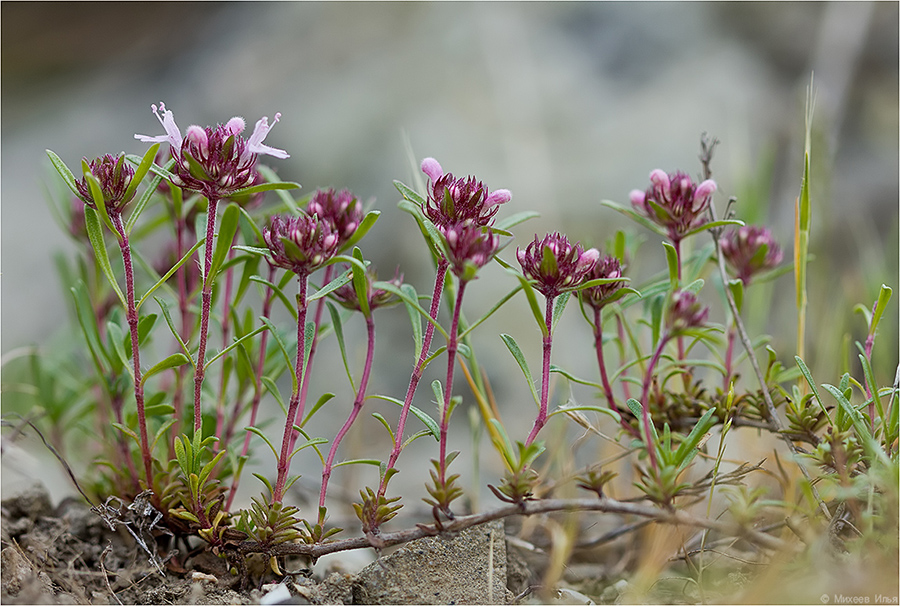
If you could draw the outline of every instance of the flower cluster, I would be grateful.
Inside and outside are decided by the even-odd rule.
[[[421,169],[429,178],[427,201],[424,211],[427,217],[440,229],[469,222],[480,227],[491,225],[500,205],[511,200],[511,193],[505,189],[499,189],[489,194],[486,185],[471,176],[464,178],[455,178],[452,173],[444,173],[438,161],[429,157],[422,162]]]
[[[353,236],[363,219],[362,203],[350,191],[345,189],[337,192],[333,189],[317,190],[307,205],[306,210],[309,215],[315,215],[328,223],[339,238],[339,248],[343,248],[344,244]]]
[[[589,287],[582,290],[582,295],[587,303],[595,309],[600,309],[610,302],[615,294],[625,285],[625,279]],[[619,278],[623,277],[623,269],[620,261],[617,257],[610,255],[605,255],[594,264],[584,281]]]
[[[704,214],[710,203],[711,196],[717,187],[713,180],[708,179],[698,184],[694,183],[690,176],[680,171],[668,174],[657,168],[650,173],[651,186],[645,191],[634,190],[629,194],[633,206],[637,211],[665,229],[672,242],[678,242],[694,229],[703,225],[706,221]]]
[[[146,142],[168,142],[176,162],[174,168],[174,181],[176,185],[202,194],[208,198],[217,200],[231,195],[242,188],[252,185],[256,176],[256,158],[261,153],[283,159],[290,156],[284,151],[262,144],[271,127],[266,116],[256,123],[253,133],[248,140],[241,136],[247,125],[242,117],[233,117],[226,124],[213,127],[188,126],[184,137],[175,122],[172,111],[166,109],[162,102],[159,107],[153,105],[152,110],[162,125],[167,134],[155,136],[135,134],[136,139]],[[280,119],[280,114],[275,114],[273,125]]]
[[[122,212],[125,206],[134,196],[133,190],[126,200],[125,195],[134,175],[134,169],[125,162],[125,155],[121,154],[117,157],[107,154],[88,163],[87,159],[83,159],[83,165],[89,168],[90,174],[97,179],[107,212],[117,214]],[[75,182],[80,199],[88,206],[96,210],[96,204],[87,177]]]
[[[584,282],[599,258],[599,250],[592,248],[585,251],[579,243],[571,245],[565,236],[557,232],[548,235],[539,240],[537,235],[525,250],[517,249],[517,258],[526,277],[537,282],[535,287],[548,298],[556,297],[565,290],[574,288]]]
[[[273,265],[289,270],[298,275],[308,275],[321,267],[336,254],[339,244],[339,238],[329,223],[314,216],[304,214],[299,216],[274,215],[268,224],[263,231],[265,243],[271,253],[271,261]]]
[[[498,237],[489,226],[482,228],[466,223],[445,228],[444,233],[448,247],[450,268],[456,276],[463,280],[472,279],[477,271],[491,260],[499,249],[500,242]]]
[[[673,293],[669,308],[666,317],[666,328],[673,333],[701,326],[705,323],[710,309],[701,303],[693,292],[686,290],[680,290]]]
[[[773,269],[783,260],[783,252],[772,236],[771,232],[768,228],[757,226],[744,226],[731,231],[720,239],[719,243],[725,260],[734,270],[739,278],[745,285],[749,284],[751,277],[755,274]]]
[[[512,199],[509,190],[499,189],[489,193],[488,188],[473,176],[458,179],[451,173],[444,173],[440,164],[433,158],[429,157],[422,162],[421,169],[429,178],[426,204],[422,211],[446,239],[449,257],[447,261],[456,276],[465,280],[472,279],[477,271],[493,258],[499,248],[499,238],[490,227],[501,205]]]
[[[371,266],[367,269],[366,276],[368,306],[370,310],[380,307],[385,307],[398,301],[397,297],[391,292],[382,288],[373,288],[373,283],[377,281],[377,274]],[[356,311],[362,311],[358,295],[352,281],[336,289],[331,293],[334,299],[345,308]],[[387,282],[398,288],[403,284],[403,275],[397,269],[393,278]]]

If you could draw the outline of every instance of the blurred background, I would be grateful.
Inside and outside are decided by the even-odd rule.
[[[283,178],[301,182],[306,193],[318,187],[347,187],[384,213],[364,243],[364,253],[388,276],[397,264],[420,292],[430,291],[433,275],[427,253],[408,215],[397,210],[394,178],[411,184],[419,160],[431,155],[455,175],[475,174],[492,188],[510,188],[514,199],[499,215],[531,209],[542,216],[516,228],[515,246],[525,246],[535,233],[558,230],[598,248],[621,227],[643,236],[643,276],[665,267],[658,239],[600,205],[602,198],[627,203],[630,189],[645,189],[652,168],[699,174],[699,139],[703,131],[721,140],[713,165],[719,208],[736,195],[738,218],[767,222],[791,258],[794,205],[801,184],[805,97],[814,71],[813,216],[808,362],[822,381],[836,382],[843,367],[842,338],[864,339],[865,321],[851,310],[858,302],[870,307],[882,283],[898,286],[898,4],[885,2],[713,3],[563,3],[3,2],[2,19],[2,351],[5,356],[24,346],[52,344],[71,299],[55,277],[52,254],[74,250],[47,209],[48,147],[71,165],[109,152],[142,153],[147,148],[132,135],[163,132],[149,107],[163,100],[181,126],[215,124],[241,114],[251,126],[260,116],[284,115],[265,143],[289,151],[290,160],[270,162]],[[516,366],[495,334],[513,333],[536,368],[541,340],[519,298],[483,329],[481,359],[495,369],[491,381],[503,406],[531,405]],[[792,364],[796,327],[792,277],[789,273],[772,284],[748,314],[755,330],[776,334],[773,347]],[[403,310],[386,314],[378,335],[385,348],[404,348],[402,355],[382,356],[372,390],[402,395],[411,366],[408,320]],[[554,362],[584,377],[596,372],[584,323],[573,305],[561,326]],[[876,373],[883,384],[890,384],[897,361],[896,295],[876,347]],[[467,307],[483,310],[513,285],[498,269],[468,289]],[[509,424],[526,433],[531,416],[510,413]],[[429,407],[426,382],[416,404]],[[466,414],[457,414],[464,442]]]

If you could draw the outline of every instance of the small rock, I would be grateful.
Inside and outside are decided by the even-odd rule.
[[[13,496],[4,498],[0,504],[6,517],[12,520],[20,518],[27,518],[33,521],[52,513],[53,509],[49,493],[42,484],[35,483],[27,487]]]
[[[409,543],[388,556],[382,558],[360,571],[354,591],[354,603],[381,604],[507,604],[511,598],[506,586],[507,574],[505,533],[503,522],[498,520],[461,531],[452,541],[441,537],[426,537]]]
[[[16,596],[28,580],[35,575],[29,560],[14,547],[11,546],[4,549],[0,553],[0,576],[2,576],[2,584],[4,589],[12,596]]]

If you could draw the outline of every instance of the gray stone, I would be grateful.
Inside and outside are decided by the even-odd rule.
[[[359,573],[354,598],[354,603],[379,604],[504,604],[510,601],[511,595],[507,589],[506,541],[503,522],[498,520],[462,531],[455,538],[429,537],[411,542],[390,555],[382,558],[366,567]]]

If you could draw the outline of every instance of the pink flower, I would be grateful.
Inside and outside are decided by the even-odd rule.
[[[716,191],[716,182],[708,179],[696,185],[688,175],[680,171],[668,174],[660,169],[655,169],[650,174],[651,187],[644,191],[632,190],[629,195],[632,205],[638,212],[665,229],[672,242],[679,242],[688,233],[706,222],[705,212],[710,204],[711,195]]]
[[[473,176],[456,179],[452,173],[444,173],[439,163],[433,158],[428,157],[422,162],[421,169],[430,178],[426,206],[423,210],[430,220],[439,228],[447,227],[469,221],[481,227],[490,225],[499,209],[499,205],[507,202],[512,198],[509,190],[499,189],[489,194],[487,187]]]
[[[783,259],[783,252],[773,237],[769,229],[759,226],[743,226],[731,231],[720,239],[720,245],[725,260],[735,271],[738,277],[745,285],[749,284],[751,277],[755,274],[775,268]]]
[[[466,281],[473,279],[477,271],[491,260],[499,249],[499,237],[488,227],[481,227],[471,222],[466,222],[442,229],[447,242],[451,270],[460,279]]]
[[[678,332],[690,328],[701,326],[705,323],[710,309],[700,303],[695,294],[686,290],[679,290],[674,293],[668,310],[666,316],[666,325],[669,330],[673,332]]]
[[[625,285],[625,280],[601,284],[583,289],[582,294],[586,303],[595,309],[599,309],[606,305],[617,292]],[[611,255],[606,255],[596,262],[584,280],[589,281],[597,279],[608,279],[619,278],[623,277],[622,265],[619,259]]]
[[[88,163],[86,157],[83,164],[88,164],[91,173],[99,182],[104,204],[109,214],[118,214],[122,212],[125,206],[134,196],[134,192],[126,199],[125,194],[134,175],[134,169],[126,163],[124,153],[117,157],[107,154]],[[76,187],[81,200],[88,206],[96,210],[95,200],[86,177],[76,182]]]
[[[338,235],[334,233],[329,223],[314,216],[303,214],[299,216],[277,215],[271,217],[269,225],[263,228],[264,241],[271,254],[271,264],[289,270],[299,275],[308,275],[325,264],[336,254],[339,243]]]
[[[265,154],[283,159],[290,156],[284,151],[270,147],[262,143],[271,128],[266,117],[259,119],[249,140],[241,136],[246,127],[243,118],[233,117],[226,124],[213,127],[188,126],[183,138],[170,110],[161,102],[159,107],[153,105],[152,110],[162,124],[165,134],[154,136],[136,134],[135,138],[144,142],[168,142],[176,162],[173,171],[176,185],[201,193],[211,199],[220,199],[252,184],[256,174],[255,164],[258,155]],[[280,119],[280,114],[276,114],[272,125]]]
[[[317,190],[307,205],[306,210],[308,214],[317,216],[321,219],[329,222],[334,232],[338,235],[341,248],[353,236],[363,219],[362,203],[347,189],[337,192],[333,189]]]
[[[566,237],[557,232],[546,236],[540,241],[536,235],[534,239],[524,250],[517,249],[517,258],[527,278],[536,282],[535,288],[549,298],[557,296],[565,291],[576,288],[583,283],[599,258],[599,251],[593,248],[584,251],[580,244],[571,245]]]

